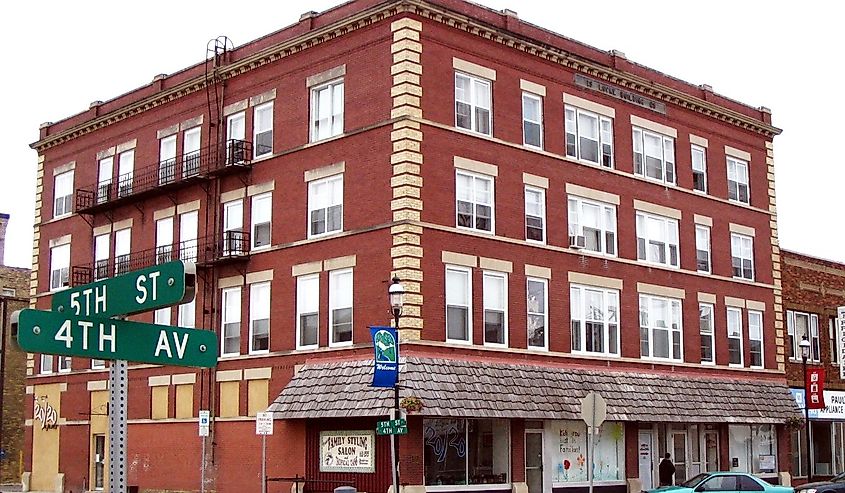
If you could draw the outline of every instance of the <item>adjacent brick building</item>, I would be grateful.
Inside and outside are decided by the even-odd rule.
[[[197,433],[197,412],[209,408],[213,417],[206,453],[206,490],[259,491],[260,441],[254,434],[254,414],[269,408],[276,417],[275,433],[268,441],[270,477],[306,476],[308,491],[327,491],[346,480],[362,491],[384,493],[390,484],[389,441],[373,432],[392,404],[392,392],[369,387],[372,346],[367,326],[390,324],[387,286],[396,275],[406,291],[399,329],[404,360],[400,394],[410,409],[409,434],[401,438],[402,483],[418,491],[509,490],[533,493],[580,489],[586,485],[586,435],[577,402],[589,391],[600,392],[608,402],[608,418],[597,436],[595,478],[600,491],[638,491],[655,485],[657,457],[668,451],[675,457],[677,482],[705,470],[749,471],[784,482],[791,462],[787,419],[798,414],[786,383],[780,250],[777,242],[772,115],[632,62],[621,51],[603,52],[521,21],[513,11],[499,12],[458,0],[356,0],[319,14],[308,11],[296,24],[236,49],[218,38],[205,61],[40,129],[38,152],[38,195],[32,292],[37,308],[49,309],[51,292],[177,257],[197,263],[198,293],[194,303],[133,317],[140,321],[201,327],[219,334],[221,357],[215,370],[196,370],[140,365],[130,366],[129,481],[143,490],[199,490],[201,446]],[[103,361],[33,354],[29,407],[56,411],[56,427],[29,418],[25,482],[35,490],[75,490],[104,488],[106,365]]]

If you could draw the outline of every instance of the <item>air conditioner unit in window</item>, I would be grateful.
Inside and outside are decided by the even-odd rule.
[[[575,249],[581,249],[586,247],[586,239],[584,235],[569,235],[570,248]]]

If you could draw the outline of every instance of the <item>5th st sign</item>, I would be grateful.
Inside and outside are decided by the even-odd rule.
[[[172,261],[111,278],[57,292],[52,296],[52,310],[65,315],[105,318],[120,315],[130,315],[188,302],[194,299],[195,291],[195,266],[192,262]]]
[[[125,360],[155,364],[200,367],[214,367],[217,363],[217,336],[211,331],[167,326],[104,318],[82,317],[54,312],[28,309],[14,313],[12,323],[12,331],[17,333],[18,344],[24,350],[29,352],[70,356],[78,356],[95,359]]]

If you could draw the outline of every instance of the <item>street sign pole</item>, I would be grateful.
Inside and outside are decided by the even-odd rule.
[[[589,392],[585,397],[581,399],[581,416],[587,427],[588,438],[587,471],[589,484],[588,493],[593,493],[593,482],[594,478],[593,474],[594,452],[594,435],[599,426],[604,422],[606,418],[607,408],[605,399],[599,394],[595,392]]]
[[[256,415],[256,434],[261,435],[262,439],[261,475],[261,493],[267,493],[266,463],[266,437],[273,434],[273,412],[258,412]]]
[[[114,493],[126,493],[127,489],[126,473],[127,469],[127,420],[128,364],[126,360],[113,360],[109,369],[109,413],[108,417],[109,427],[109,492]]]
[[[202,448],[201,453],[201,463],[200,478],[201,482],[200,487],[200,492],[204,493],[205,491],[206,454],[206,440],[209,434],[210,422],[210,410],[200,410],[198,422],[199,426],[198,432],[201,438],[201,444]]]
[[[267,493],[266,464],[266,434],[262,434],[262,451],[261,478],[262,482],[261,487],[261,493]]]

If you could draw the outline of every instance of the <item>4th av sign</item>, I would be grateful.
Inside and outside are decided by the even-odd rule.
[[[211,331],[158,325],[120,320],[85,317],[46,311],[27,309],[19,312],[17,323],[17,341],[21,348],[29,352],[84,357],[96,359],[124,360],[165,365],[204,367],[214,367],[217,362],[217,336]]]

